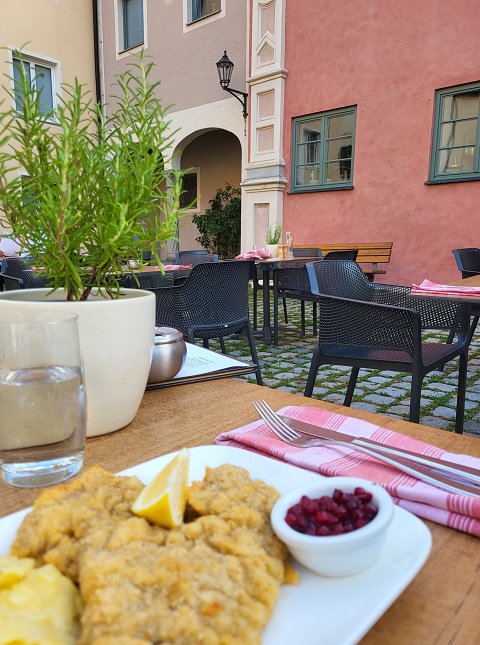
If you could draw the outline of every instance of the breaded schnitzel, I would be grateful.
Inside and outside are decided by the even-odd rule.
[[[137,478],[114,476],[95,466],[70,484],[63,485],[42,494],[18,531],[11,554],[34,557],[38,563],[52,562],[64,573],[78,583],[85,605],[80,643],[84,645],[143,645],[154,643],[177,645],[251,645],[261,643],[260,633],[272,613],[280,588],[288,572],[287,551],[271,530],[269,515],[279,493],[260,480],[252,480],[247,471],[230,464],[208,470],[204,480],[193,484],[189,490],[188,501],[198,517],[176,529],[163,529],[131,514],[129,508],[143,486]]]

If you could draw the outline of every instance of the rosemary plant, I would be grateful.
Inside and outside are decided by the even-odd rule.
[[[118,298],[120,294],[119,277],[130,271],[127,264],[130,259],[142,267],[142,252],[151,251],[153,258],[161,265],[157,250],[176,235],[183,172],[167,169],[173,133],[169,133],[165,112],[156,95],[158,83],[150,80],[153,64],[140,55],[115,79],[113,112],[89,99],[89,92],[78,82],[63,86],[63,96],[50,114],[43,114],[39,94],[25,72],[20,52],[19,78],[15,83],[15,96],[23,98],[20,112],[15,106],[0,112],[0,222],[34,258],[43,275],[48,275],[52,289],[65,289],[67,300],[86,300],[93,289],[105,297]],[[14,93],[6,88],[13,100]]]
[[[266,244],[277,244],[280,242],[282,231],[282,226],[280,222],[276,222],[276,223],[268,226],[266,232]]]

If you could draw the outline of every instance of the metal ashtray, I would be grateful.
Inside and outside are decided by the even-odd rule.
[[[183,365],[187,353],[186,345],[181,332],[173,328],[167,327],[155,327],[155,338],[152,356],[151,368],[148,379],[148,383],[157,383],[169,380],[175,376],[180,370]]]

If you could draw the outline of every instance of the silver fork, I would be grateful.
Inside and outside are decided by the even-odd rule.
[[[446,476],[433,472],[404,458],[384,454],[373,448],[355,445],[353,446],[347,442],[329,439],[321,440],[306,438],[286,424],[270,407],[264,400],[252,403],[258,413],[267,425],[280,439],[289,444],[297,447],[306,448],[333,445],[341,446],[362,452],[394,467],[420,480],[451,492],[465,495],[480,496],[480,488],[452,480]]]

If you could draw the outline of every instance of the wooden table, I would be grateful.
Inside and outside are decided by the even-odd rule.
[[[219,380],[147,392],[135,420],[126,428],[114,433],[87,440],[85,467],[96,464],[115,472],[168,452],[197,445],[213,444],[218,433],[250,422],[258,418],[251,401],[263,398],[276,409],[288,404],[320,407],[381,424],[386,427],[432,443],[454,452],[465,453],[480,457],[480,441],[473,438],[319,401],[231,379]],[[473,645],[480,642],[480,543],[479,539],[427,521],[433,540],[432,553],[423,568],[409,586],[361,642],[367,645],[405,645],[446,644]],[[0,486],[0,517],[32,504],[39,492],[8,487],[2,482]],[[318,607],[320,620],[322,608]]]

